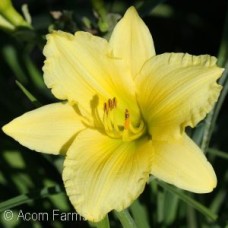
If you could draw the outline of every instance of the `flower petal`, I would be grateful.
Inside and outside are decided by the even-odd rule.
[[[44,54],[47,58],[43,69],[44,71],[44,79],[47,86],[51,88],[53,93],[57,98],[77,101],[88,96],[89,101],[98,90],[101,93],[109,93],[104,89],[108,87],[107,77],[105,77],[105,69],[103,70],[107,65],[99,66],[98,61],[100,65],[104,62],[101,58],[107,57],[108,43],[103,39],[93,36],[88,33],[80,32],[76,33],[75,36],[65,32],[57,31],[47,36],[47,43],[44,49]],[[91,77],[94,76],[94,79]]]
[[[129,206],[136,197],[143,191],[145,184],[148,179],[151,165],[151,153],[148,149],[151,144],[147,139],[138,141],[124,142],[112,139],[93,130],[85,130],[79,134],[67,153],[64,165],[63,178],[66,190],[71,202],[79,214],[83,216],[88,220],[96,222],[100,220],[110,211],[114,209],[119,211]]]
[[[137,89],[138,90],[137,94],[139,103],[144,116],[151,128],[155,127],[179,126],[183,127],[188,126],[194,127],[198,122],[204,118],[207,113],[211,110],[219,95],[221,88],[222,87],[215,82],[221,75],[224,70],[216,66],[216,58],[207,55],[193,56],[188,54],[174,53],[167,53],[154,57],[145,64],[136,81]]]
[[[151,57],[155,55],[154,45],[153,44],[153,40],[149,30],[138,14],[134,7],[130,7],[126,12],[123,18],[119,21],[115,27],[110,39],[110,43],[113,49],[114,56],[122,58],[126,61],[127,67],[131,69],[131,74],[134,79],[136,75],[140,70],[145,62]]]
[[[110,47],[107,41],[104,39],[97,37],[85,32],[77,32],[73,35],[63,32],[58,31],[48,35],[47,38],[47,43],[44,49],[44,54],[46,58],[45,64],[43,68],[44,74],[44,79],[47,86],[52,89],[53,94],[59,99],[66,99],[73,103],[77,102],[81,112],[89,118],[91,115],[91,104],[96,100],[101,110],[103,110],[104,102],[115,97],[118,102],[118,107],[122,109],[122,113],[129,107],[139,113],[135,100],[135,93],[133,81],[128,70],[120,59],[113,58]]]
[[[184,135],[175,141],[153,141],[154,151],[153,161],[152,166],[151,173],[155,176],[168,183],[173,184],[178,187],[186,190],[198,193],[204,193],[211,192],[215,187],[217,183],[217,180],[213,169],[203,153],[189,137],[184,134]]]
[[[3,131],[23,145],[33,150],[40,152],[49,153],[54,154],[65,153],[68,148],[79,131],[85,128],[76,112],[73,107],[67,104],[59,103],[47,105],[32,111],[28,112],[17,118],[12,121],[3,127]]]

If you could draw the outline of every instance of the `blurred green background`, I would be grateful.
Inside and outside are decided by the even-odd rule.
[[[152,0],[118,1],[58,0],[14,0],[13,4],[16,10],[22,15],[22,5],[27,3],[29,14],[24,7],[23,10],[27,18],[31,15],[32,29],[24,26],[11,30],[0,27],[0,127],[14,118],[28,111],[45,104],[52,103],[55,99],[44,85],[42,77],[42,67],[44,59],[42,52],[45,41],[45,34],[55,29],[59,29],[73,33],[78,30],[84,30],[108,39],[113,27],[129,6],[134,5],[152,33],[157,54],[168,52],[186,52],[197,55],[202,54],[209,54],[219,57],[219,64],[224,67],[228,60],[228,23],[226,17],[228,7],[227,0]],[[218,185],[213,193],[200,195],[180,191],[161,182],[153,181],[147,185],[145,191],[129,210],[139,228],[158,227],[228,227],[228,197],[227,193],[228,183],[228,107],[226,95],[227,87],[227,71],[221,82],[224,86],[223,96],[214,114],[199,124],[195,130],[189,129],[189,133],[198,144],[205,149],[218,177]],[[27,149],[0,132],[0,227],[90,227],[86,221],[62,221],[58,219],[46,221],[23,221],[23,219],[14,219],[7,221],[4,217],[4,211],[10,209],[17,215],[20,211],[32,213],[47,212],[52,215],[53,209],[58,209],[62,212],[75,212],[66,196],[61,176],[63,157],[40,154]],[[120,223],[114,214],[110,214],[110,221],[111,227],[120,227]],[[206,133],[209,133],[210,145],[202,139]]]

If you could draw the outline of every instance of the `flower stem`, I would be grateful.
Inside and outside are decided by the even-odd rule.
[[[137,227],[134,220],[133,219],[127,209],[124,210],[119,212],[115,211],[115,215],[117,216],[121,223],[123,227],[124,228],[137,228]]]
[[[109,219],[107,214],[104,219],[97,223],[91,223],[92,227],[101,228],[110,228]]]

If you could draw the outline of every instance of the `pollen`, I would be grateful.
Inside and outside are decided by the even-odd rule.
[[[104,103],[104,107],[103,110],[104,108],[104,112],[107,116],[111,110],[112,111],[115,107],[116,109],[117,105],[117,104],[115,96],[113,99],[108,99],[108,101]]]

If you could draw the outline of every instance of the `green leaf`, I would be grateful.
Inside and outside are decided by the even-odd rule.
[[[157,194],[157,219],[158,223],[163,223],[167,225],[171,224],[174,220],[175,220],[178,207],[178,203],[179,199],[178,196],[173,194],[168,191],[167,190],[163,191],[160,190]]]
[[[150,15],[155,8],[156,7],[162,3],[163,3],[167,0],[145,0],[147,1],[142,1],[142,4],[139,3],[141,2],[137,3],[141,5],[138,7],[137,8],[137,9],[139,13],[142,17],[149,15]]]
[[[220,46],[218,56],[218,65],[224,67],[228,58],[228,6],[227,4],[227,9],[225,22],[224,26],[222,39],[220,43]]]
[[[19,61],[15,47],[8,45],[10,46],[5,46],[3,49],[3,53],[4,59],[10,67],[10,68],[13,72],[18,80],[22,82],[23,83],[27,83],[28,79],[27,81],[26,75],[23,70],[21,66],[20,65]]]
[[[104,0],[91,0],[91,1],[93,8],[97,13],[99,17],[98,24],[99,28],[101,32],[107,32],[109,30],[109,26],[107,20],[107,12],[105,8]]]
[[[35,107],[40,107],[41,105],[41,104],[28,90],[18,81],[16,81],[16,83],[18,86],[30,101],[33,103]]]
[[[188,228],[193,228],[197,227],[196,212],[193,208],[193,207],[187,205],[187,215],[186,213],[187,220]]]
[[[218,212],[221,207],[221,206],[225,200],[227,195],[227,190],[225,189],[221,189],[214,198],[210,206],[210,210],[215,213],[219,213]]]
[[[158,191],[157,196],[157,221],[158,223],[162,223],[164,219],[164,193],[160,191]]]
[[[187,195],[182,191],[163,182],[159,181],[157,181],[158,185],[159,185],[165,189],[178,196],[179,198],[190,206],[197,210],[201,213],[209,218],[214,221],[217,219],[217,215],[215,214],[206,207],[197,201]]]
[[[139,201],[140,200],[135,200],[133,204],[130,206],[130,210],[132,214],[136,224],[138,227],[149,228],[150,228],[149,224],[148,217],[146,209]]]
[[[224,204],[225,203],[226,203],[227,192],[227,188],[226,184],[223,184],[219,189],[219,190],[213,200],[210,206],[211,211],[215,212],[213,213],[218,213],[221,208]],[[228,183],[228,171],[227,169],[222,180],[220,178],[220,183]]]
[[[165,224],[169,225],[170,224],[175,220],[177,212],[179,199],[178,196],[173,194],[169,191],[165,191],[164,194],[165,194],[164,199],[164,220]]]
[[[40,72],[32,61],[30,57],[26,54],[24,56],[24,62],[30,77],[32,81],[37,88],[41,90],[46,90],[47,88],[44,83],[43,78],[41,72]]]
[[[0,203],[0,212],[7,210],[5,209],[10,209],[15,207],[29,202],[36,199],[48,197],[48,196],[61,193],[64,191],[60,186],[56,185],[57,186],[47,187],[39,190],[35,190],[30,192],[29,193],[20,195],[12,198]]]
[[[201,149],[204,151],[206,151],[208,147],[213,131],[220,110],[227,94],[228,90],[228,39],[228,6],[227,4],[226,20],[225,22],[223,36],[220,45],[218,57],[218,65],[222,67],[226,67],[222,77],[219,80],[219,84],[223,85],[223,89],[217,102],[214,108],[208,115],[206,119],[204,133],[202,138]]]
[[[217,102],[214,108],[208,115],[205,122],[205,127],[201,145],[201,149],[204,151],[206,151],[208,147],[213,131],[219,113],[221,109],[223,103],[226,97],[228,90],[228,62],[227,60],[226,68],[221,79],[220,80],[220,84],[223,85],[223,89]]]
[[[189,135],[195,143],[199,146],[201,145],[201,143],[203,136],[205,127],[205,123],[202,121],[203,122],[199,124],[195,127],[197,128],[191,129],[192,130],[192,134],[190,135]]]
[[[208,151],[208,153],[212,154],[221,158],[228,159],[228,153],[227,153],[216,149],[210,148],[206,151]]]

